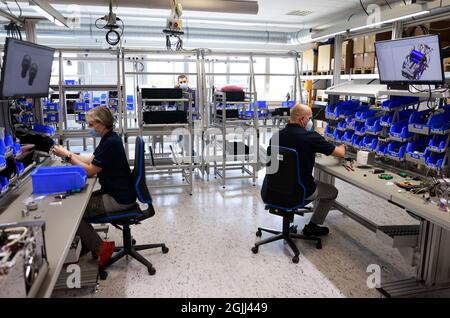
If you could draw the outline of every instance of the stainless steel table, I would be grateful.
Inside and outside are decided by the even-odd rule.
[[[36,198],[39,205],[38,210],[30,212],[29,216],[23,218],[21,212],[25,207],[25,203],[32,195],[32,184],[31,178],[19,188],[10,193],[7,201],[0,208],[0,224],[18,222],[40,220],[45,221],[46,225],[45,235],[47,255],[49,263],[49,270],[37,293],[37,297],[50,297],[64,263],[66,257],[83,215],[97,178],[89,178],[85,189],[80,193],[69,196],[62,200],[60,204],[56,203],[53,195],[48,195],[42,199]]]

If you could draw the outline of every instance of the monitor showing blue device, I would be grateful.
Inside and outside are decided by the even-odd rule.
[[[439,39],[439,35],[426,35],[395,40],[375,42],[375,48],[379,72],[380,84],[387,84],[394,83],[403,84],[424,84],[435,85],[444,83],[444,76],[440,45]]]
[[[49,86],[54,54],[54,49],[45,46],[39,45],[29,42],[11,38],[7,38],[5,46],[4,53],[1,78],[0,95],[4,98],[33,97],[46,97],[49,93]]]

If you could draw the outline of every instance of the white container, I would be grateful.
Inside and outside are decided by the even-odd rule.
[[[5,128],[4,127],[0,127],[0,139],[3,139],[4,141],[5,133]]]

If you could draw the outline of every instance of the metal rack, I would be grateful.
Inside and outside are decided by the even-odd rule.
[[[194,150],[193,143],[194,132],[193,127],[192,98],[189,94],[184,93],[183,99],[149,99],[143,98],[141,89],[138,93],[138,122],[139,126],[138,135],[143,136],[148,136],[154,138],[157,136],[172,136],[177,129],[184,129],[188,131],[188,149],[182,152],[181,159],[171,146],[171,154],[161,153],[161,156],[154,158],[151,151],[150,156],[146,161],[152,165],[146,165],[146,170],[151,174],[164,174],[181,173],[184,183],[180,184],[160,185],[150,185],[149,188],[160,188],[187,187],[191,196],[193,189],[193,177],[194,165],[193,154]],[[143,118],[143,107],[146,102],[160,102],[189,103],[188,118],[187,123],[159,124],[145,124]],[[128,131],[128,136],[135,135],[136,131]]]
[[[251,178],[255,186],[258,166],[258,155],[259,135],[258,128],[259,123],[257,109],[257,96],[256,92],[244,92],[244,101],[227,101],[227,97],[225,92],[214,92],[213,96],[212,111],[212,120],[211,127],[219,129],[219,132],[208,135],[207,143],[213,147],[213,157],[206,162],[208,174],[211,163],[214,169],[214,175],[221,178],[223,188],[225,188],[226,180]],[[226,107],[227,105],[241,109],[245,115],[246,108],[253,107],[253,118],[227,118]],[[229,142],[227,138],[228,133],[226,129],[237,129],[242,135],[241,141],[233,140],[236,144]],[[241,170],[242,176],[227,176],[227,171],[231,170]],[[246,135],[244,128],[252,128],[253,132]],[[219,103],[221,106],[221,117],[217,114]],[[222,155],[218,155],[218,150],[221,150]],[[221,136],[221,141],[218,140],[217,136]],[[252,140],[252,134],[253,133],[254,140]],[[235,149],[235,144],[238,149]],[[253,154],[251,150],[253,148]]]

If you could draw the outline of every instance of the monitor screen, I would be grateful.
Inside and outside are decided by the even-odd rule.
[[[375,46],[380,80],[382,84],[396,83],[407,84],[442,84],[444,81],[444,76],[438,35],[429,35],[395,40],[375,42]]]
[[[54,49],[28,42],[10,38],[6,39],[1,78],[1,96],[5,98],[18,97],[46,97],[49,93],[49,86],[54,53]]]

